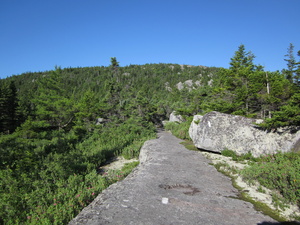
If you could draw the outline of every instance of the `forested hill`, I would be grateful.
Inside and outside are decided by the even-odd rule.
[[[231,60],[229,69],[211,67],[170,64],[151,64],[120,67],[116,58],[111,58],[111,65],[106,67],[67,68],[63,69],[58,67],[51,71],[35,73],[26,73],[0,80],[0,224],[64,224],[69,221],[99,193],[106,187],[117,179],[121,179],[125,174],[103,176],[98,173],[99,166],[113,156],[121,155],[127,158],[137,157],[141,146],[145,140],[154,137],[156,128],[175,110],[189,120],[196,114],[203,114],[212,110],[228,113],[266,119],[264,128],[273,129],[282,126],[300,126],[299,62],[291,61],[293,66],[281,72],[264,71],[262,67],[253,63],[254,56],[241,45]],[[103,118],[101,123],[96,123],[97,118]]]
[[[4,113],[12,107],[15,107],[16,113],[15,117],[19,117],[21,123],[25,121],[29,116],[33,119],[42,120],[52,127],[69,129],[79,120],[83,119],[87,122],[93,123],[97,117],[101,117],[112,120],[116,119],[121,121],[133,116],[138,116],[149,121],[157,123],[168,116],[173,109],[180,107],[184,108],[191,105],[190,96],[203,95],[209,92],[208,82],[211,83],[219,68],[208,68],[201,66],[189,66],[166,64],[147,64],[145,65],[132,65],[125,67],[112,66],[108,67],[96,67],[56,69],[57,70],[38,73],[26,73],[19,76],[14,76],[5,80],[1,80],[5,89],[5,83],[8,85],[15,85],[16,93],[10,93],[16,96],[16,100],[19,106],[9,104],[7,108],[3,108]],[[179,82],[184,82],[187,80],[193,80],[192,92],[188,92],[184,90],[180,92],[176,86]],[[13,127],[6,127],[6,125],[2,127],[2,132],[13,131]],[[196,113],[199,109],[191,109],[191,113]],[[198,99],[193,100],[194,105],[198,104]],[[15,92],[13,89],[7,92]]]
[[[187,109],[189,114],[197,113],[200,109],[198,104],[202,96],[208,96],[211,88],[208,84],[212,82],[219,69],[199,66],[185,66],[166,64],[131,65],[127,67],[119,67],[117,62],[112,59],[112,65],[108,67],[74,68],[56,69],[52,71],[37,73],[27,73],[1,80],[0,117],[0,156],[0,199],[0,224],[56,224],[67,223],[108,185],[123,177],[125,173],[115,175],[103,176],[97,173],[99,166],[113,156],[120,155],[126,158],[137,157],[141,146],[144,141],[155,136],[155,126],[160,126],[162,120],[167,119],[171,111],[178,108]],[[185,89],[179,90],[176,85],[187,80],[193,80],[193,85],[189,87],[191,91]],[[97,125],[96,118],[103,118],[105,122]]]

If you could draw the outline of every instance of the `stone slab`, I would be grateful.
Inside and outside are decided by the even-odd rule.
[[[86,224],[91,225],[109,224],[126,225],[177,225],[182,224],[229,225],[278,224],[274,220],[255,210],[252,204],[237,199],[238,191],[232,186],[230,178],[218,172],[200,152],[190,151],[180,144],[181,140],[166,132],[160,132],[157,139],[147,141],[141,149],[140,160],[140,165],[126,178],[122,181],[114,184],[105,190],[87,207],[75,218],[68,225]]]

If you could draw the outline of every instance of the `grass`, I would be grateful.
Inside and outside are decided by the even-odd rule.
[[[109,184],[111,184],[122,180],[131,173],[134,168],[138,166],[139,162],[137,161],[133,161],[135,162],[127,163],[123,166],[121,170],[109,170],[105,173],[103,175],[108,181]]]
[[[234,151],[226,149],[221,152],[221,155],[229,157],[231,157],[233,161],[242,161],[246,160],[257,161],[257,159],[256,158],[252,156],[251,152],[249,152],[246,154],[241,155],[237,155]]]
[[[169,122],[165,125],[165,129],[171,131],[173,135],[181,139],[187,140],[191,140],[191,139],[189,135],[189,129],[192,119],[193,118],[188,118],[188,120],[184,122],[180,123],[174,122]]]
[[[180,144],[184,145],[187,149],[194,151],[198,151],[198,148],[194,145],[192,141],[188,140],[186,140],[180,143]]]

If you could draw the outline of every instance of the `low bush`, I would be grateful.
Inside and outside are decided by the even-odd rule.
[[[191,139],[189,135],[189,128],[193,118],[191,117],[189,117],[186,121],[181,123],[173,122],[169,122],[165,125],[165,129],[171,131],[173,135],[181,139],[187,140],[191,140]]]
[[[127,158],[137,157],[143,141],[155,137],[154,129],[151,125],[143,124],[134,120],[129,120],[119,124],[109,124],[105,126],[97,128],[83,136],[79,136],[73,131],[66,133],[62,131],[44,131],[48,133],[35,133],[36,139],[24,137],[22,132],[16,132],[11,135],[0,136],[0,224],[14,225],[21,224],[66,224],[73,218],[99,194],[104,189],[112,183],[124,178],[136,164],[128,165],[124,168],[124,171],[115,171],[116,176],[104,177],[97,173],[97,168],[111,157],[119,155],[123,155]]]
[[[250,167],[244,169],[241,173],[243,177],[249,181],[256,180],[262,185],[270,189],[276,190],[289,202],[297,204],[300,208],[300,154],[291,152],[287,153],[279,153],[272,155],[266,155],[260,157],[257,163],[253,163]]]
[[[234,151],[226,149],[221,152],[221,155],[229,157],[233,158],[231,159],[235,161],[239,161],[248,160],[254,161],[258,160],[256,158],[252,156],[251,152],[245,153],[247,154],[237,155]]]

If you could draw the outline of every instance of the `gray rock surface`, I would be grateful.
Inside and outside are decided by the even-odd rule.
[[[258,156],[264,154],[272,154],[278,151],[287,152],[298,147],[297,142],[300,138],[300,131],[292,134],[289,130],[282,130],[279,132],[268,132],[261,129],[253,123],[260,123],[261,121],[240,116],[232,115],[216,112],[210,112],[203,116],[201,121],[196,128],[193,128],[193,133],[190,135],[196,147],[207,150],[218,152],[220,152],[226,149],[232,150],[239,154],[244,154],[248,152],[251,152],[253,156]]]
[[[210,161],[205,158],[200,152],[190,151],[180,144],[181,140],[166,132],[161,132],[158,139],[147,141],[141,149],[140,160],[140,165],[126,178],[122,181],[114,184],[104,191],[87,207],[75,218],[68,225],[86,224],[91,225],[109,224],[124,225],[180,225],[184,224],[197,225],[220,225],[239,225],[268,224],[275,221],[268,217],[254,210],[252,204],[237,199],[238,191],[232,187],[231,180],[217,171],[213,166],[209,165]]]
[[[97,118],[96,121],[95,125],[100,125],[106,122],[106,119],[102,118]]]
[[[176,115],[176,112],[174,111],[170,114],[169,118],[169,122],[176,122],[180,123],[184,121],[183,117],[180,115]]]
[[[176,86],[178,90],[182,90],[184,88],[184,84],[181,82],[180,82],[176,84]]]
[[[187,81],[177,83],[176,86],[178,90],[183,90],[181,89],[187,88],[190,92],[193,88],[194,90],[193,84],[193,80],[185,80]]]
[[[193,141],[194,140],[197,138],[197,133],[198,125],[201,121],[203,117],[202,115],[194,115],[193,120],[191,123],[190,127],[189,128],[189,135]]]

